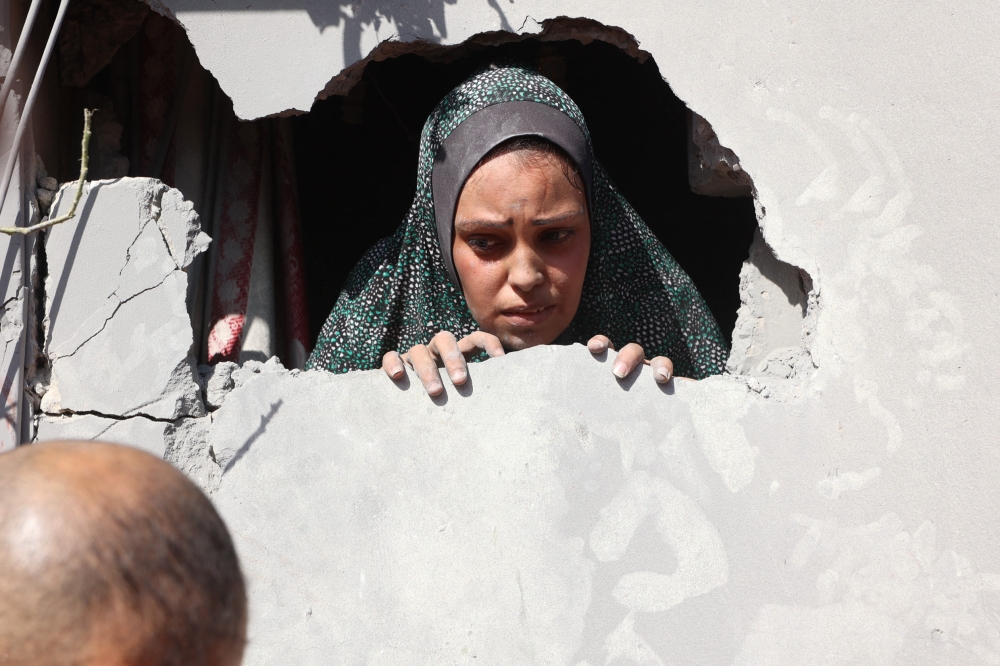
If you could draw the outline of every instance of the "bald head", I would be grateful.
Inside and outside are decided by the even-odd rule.
[[[11,664],[92,665],[173,665],[236,666],[241,660],[245,637],[246,601],[243,582],[230,536],[210,501],[185,477],[164,461],[132,448],[93,442],[55,442],[23,447],[0,457],[0,661]]]

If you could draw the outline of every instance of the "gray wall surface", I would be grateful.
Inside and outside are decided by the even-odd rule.
[[[251,587],[251,634],[246,663],[963,664],[1000,663],[1000,432],[997,337],[1000,320],[1000,191],[1000,92],[994,82],[1000,67],[1000,17],[993,2],[943,3],[640,3],[461,0],[450,2],[259,2],[169,0],[151,3],[183,24],[198,54],[245,119],[309,108],[316,96],[343,90],[347,68],[387,40],[454,44],[488,30],[538,33],[547,19],[584,16],[628,32],[650,53],[676,94],[708,122],[754,180],[761,234],[744,269],[731,375],[659,390],[647,374],[621,384],[582,348],[539,348],[472,367],[472,392],[450,390],[446,400],[430,401],[415,385],[403,390],[377,372],[340,376],[285,372],[275,364],[220,368],[207,377],[209,414],[203,416],[184,376],[176,409],[147,414],[140,407],[91,419],[143,418],[167,456],[211,492],[234,532]],[[62,414],[41,417],[88,430],[61,393]],[[151,348],[142,337],[122,338],[122,353]],[[80,253],[73,271],[104,257]],[[168,370],[182,368],[174,349]]]

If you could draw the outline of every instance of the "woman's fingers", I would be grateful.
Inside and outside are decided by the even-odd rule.
[[[588,341],[587,346],[590,351],[595,354],[599,354],[609,350],[614,350],[614,346],[608,337],[603,335],[596,335]]]
[[[622,348],[615,360],[612,369],[614,375],[620,379],[624,378],[628,375],[645,360],[643,347],[635,343],[629,343]]]
[[[460,350],[464,355],[471,356],[479,350],[485,350],[491,358],[504,355],[505,351],[500,341],[495,335],[482,331],[477,331],[463,338],[458,344]]]
[[[441,331],[434,336],[428,346],[429,350],[438,358],[442,360],[453,385],[463,385],[468,379],[468,372],[465,358],[454,335],[447,331]]]
[[[435,335],[427,345],[415,345],[406,353],[401,355],[394,351],[386,353],[382,360],[383,369],[391,379],[401,379],[405,373],[404,364],[409,366],[415,371],[428,394],[433,397],[439,395],[445,389],[438,368],[439,361],[443,364],[453,384],[457,386],[466,383],[468,379],[468,370],[465,355],[479,349],[485,350],[491,357],[503,355],[504,351],[502,345],[497,337],[484,332],[477,332],[465,337],[460,343],[453,334],[447,331],[441,331]]]
[[[396,380],[401,379],[405,372],[404,364],[398,352],[394,351],[390,351],[383,356],[382,363],[382,368],[391,379]]]
[[[414,369],[426,391],[432,397],[440,394],[444,388],[438,371],[437,360],[426,345],[415,345],[404,357],[407,363]]]
[[[667,357],[660,356],[652,359],[649,363],[653,372],[655,382],[663,384],[669,382],[673,375],[673,362]]]

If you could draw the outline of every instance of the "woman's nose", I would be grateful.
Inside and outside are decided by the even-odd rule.
[[[509,255],[510,264],[508,271],[508,282],[511,286],[520,291],[529,291],[543,283],[545,279],[544,263],[541,258],[529,248],[518,248]]]

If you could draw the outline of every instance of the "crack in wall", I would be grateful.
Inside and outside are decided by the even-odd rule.
[[[163,233],[158,224],[161,211],[162,196],[167,187],[161,184],[157,189],[148,207],[149,214],[145,219],[126,249],[125,254],[125,259],[118,273],[118,283],[113,291],[108,295],[107,300],[118,298],[119,302],[110,314],[106,317],[97,331],[82,341],[70,353],[61,353],[51,350],[47,344],[43,347],[51,356],[53,360],[72,356],[89,341],[101,333],[123,304],[144,293],[163,284],[170,275],[169,273],[155,285],[140,291],[123,300],[117,297],[124,272],[129,266],[132,260],[132,252],[135,245],[143,235],[151,222],[155,223],[162,239]],[[87,317],[77,326],[76,330],[67,338],[70,340],[91,321],[91,317]],[[168,242],[164,239],[164,243],[172,260],[173,256]],[[51,323],[46,315],[45,320],[47,328],[51,328]],[[100,315],[98,309],[93,315]],[[42,281],[43,286],[48,271]]]
[[[76,346],[73,351],[65,354],[52,354],[51,361],[71,357],[79,351],[82,347],[102,333],[106,329],[107,325],[123,305],[142,295],[160,287],[171,277],[172,273],[169,273],[154,285],[141,290],[123,300],[119,299],[117,304],[111,314],[106,317],[99,330],[89,336]],[[118,298],[116,289],[108,298]]]
[[[190,420],[204,418],[203,416],[182,415],[174,419],[154,417],[150,415],[139,412],[133,414],[127,415],[114,414],[102,412],[95,410],[65,410],[57,412],[51,412],[47,411],[39,412],[38,416],[45,416],[57,418],[76,416],[94,416],[115,421],[126,421],[137,418],[143,419],[152,422],[160,423],[175,424],[179,421]]]
[[[75,226],[90,225],[79,231],[94,235],[88,240],[73,232],[58,239],[58,246],[49,245],[38,248],[46,257],[38,262],[43,286],[49,278],[76,283],[67,296],[76,306],[53,313],[45,288],[39,289],[33,314],[46,324],[37,356],[41,359],[28,387],[37,418],[80,416],[118,420],[140,418],[151,423],[172,423],[179,418],[199,418],[205,415],[203,392],[187,346],[182,352],[176,336],[183,335],[175,300],[182,291],[179,275],[185,274],[176,257],[197,255],[207,245],[190,205],[185,208],[181,194],[152,179],[127,179],[103,184],[105,195],[100,202],[88,199],[84,217]],[[106,351],[122,358],[108,360],[115,369],[90,388],[88,381],[89,365],[100,360]],[[166,310],[152,329],[140,336],[134,327],[149,321],[150,309]],[[77,320],[84,319],[69,338],[52,333],[64,322],[71,326]],[[104,261],[103,236],[113,242],[112,261]],[[165,195],[170,192],[177,196],[164,220]],[[158,366],[146,380],[144,365],[148,356]],[[136,381],[135,390],[122,394],[123,382]],[[136,230],[131,239],[116,229],[130,226]],[[142,297],[142,301],[124,312],[123,307]],[[53,251],[56,255],[55,271],[50,270]],[[91,198],[99,189],[88,188]],[[114,289],[105,296],[104,285]],[[191,333],[185,310],[184,322]],[[91,359],[83,367],[81,358]],[[121,225],[114,222],[124,215]]]

